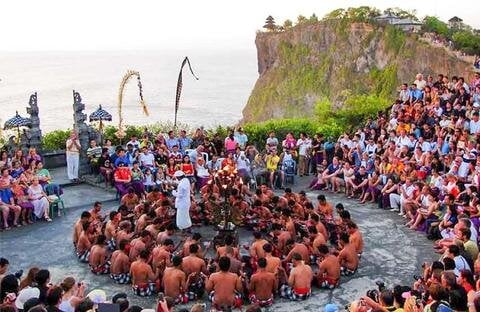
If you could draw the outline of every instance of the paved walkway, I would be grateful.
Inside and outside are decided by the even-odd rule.
[[[364,294],[368,289],[376,288],[375,281],[383,280],[389,288],[398,283],[409,285],[413,282],[412,275],[418,272],[423,262],[432,260],[435,256],[432,250],[432,244],[422,235],[411,231],[402,226],[404,219],[391,212],[380,210],[370,204],[361,205],[342,196],[326,193],[327,199],[334,204],[342,202],[351,213],[353,218],[358,224],[365,240],[365,249],[358,272],[352,278],[343,278],[340,287],[332,291],[315,290],[311,298],[303,303],[280,300],[268,311],[319,311],[327,303],[336,303],[342,306]],[[128,286],[114,285],[107,276],[96,276],[90,273],[87,266],[78,262],[74,254],[71,239],[72,228],[75,221],[83,210],[90,208],[92,203],[97,200],[104,201],[104,210],[116,209],[118,204],[114,199],[115,194],[84,184],[64,188],[64,197],[68,211],[65,217],[55,218],[53,223],[39,222],[31,226],[0,233],[0,255],[9,259],[11,264],[11,271],[28,268],[34,265],[47,268],[51,271],[54,283],[64,276],[71,275],[86,282],[89,289],[102,288],[110,296],[116,292],[123,291],[131,294]],[[154,298],[145,299],[130,295],[132,303],[147,307],[155,305]],[[214,236],[214,230],[210,227],[197,228],[207,240]],[[241,229],[240,234],[240,244],[247,244],[251,239],[251,234]],[[308,181],[304,177],[292,188],[298,192]],[[315,199],[319,192],[309,192],[308,196]]]

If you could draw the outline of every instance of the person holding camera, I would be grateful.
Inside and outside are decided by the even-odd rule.
[[[86,286],[82,281],[77,283],[73,277],[67,277],[61,282],[60,286],[63,291],[63,294],[58,308],[64,312],[75,312],[75,309],[85,296],[85,292]]]

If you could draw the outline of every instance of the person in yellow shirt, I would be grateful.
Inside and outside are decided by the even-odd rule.
[[[280,157],[277,155],[277,151],[275,149],[271,151],[271,153],[266,155],[265,159],[267,172],[268,172],[270,184],[271,188],[274,189],[274,182],[275,174],[277,171],[280,173],[282,181],[283,181],[283,172],[278,170],[278,165],[280,161]]]

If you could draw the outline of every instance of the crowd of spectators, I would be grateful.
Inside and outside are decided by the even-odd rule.
[[[1,172],[0,181],[0,210],[1,230],[8,230],[12,227],[18,227],[32,223],[33,220],[44,220],[51,223],[50,207],[50,203],[58,199],[62,192],[59,186],[53,182],[48,169],[44,168],[41,156],[37,153],[36,149],[32,147],[25,156],[21,149],[15,151],[14,155],[9,155],[7,151],[0,151],[0,168]]]

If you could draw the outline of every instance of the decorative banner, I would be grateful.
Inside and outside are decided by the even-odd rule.
[[[123,99],[123,93],[125,86],[128,82],[132,76],[136,76],[138,81],[137,85],[139,89],[140,104],[142,107],[144,114],[148,117],[149,113],[145,102],[144,102],[142,85],[139,72],[131,70],[128,70],[124,76],[121,82],[119,90],[118,99],[118,109],[119,121],[118,130],[116,136],[121,139],[125,137],[125,133],[123,129],[122,105]]]
[[[174,126],[176,129],[177,121],[177,114],[179,106],[182,88],[183,86],[182,72],[185,65],[188,63],[189,68],[192,74],[196,79],[196,80],[200,80],[199,79],[194,73],[191,67],[190,61],[189,61],[188,57],[185,57],[181,65],[181,68],[179,73],[176,91],[175,109],[175,113]]]

